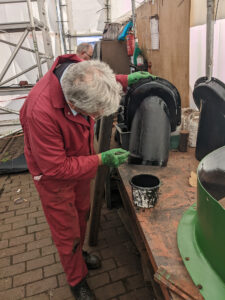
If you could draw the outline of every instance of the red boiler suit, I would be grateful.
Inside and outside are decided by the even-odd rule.
[[[98,157],[94,152],[93,144],[94,130],[94,121],[91,117],[87,120],[80,114],[74,116],[65,100],[60,83],[58,79],[53,72],[57,65],[70,60],[77,62],[82,61],[75,55],[64,55],[57,58],[52,67],[38,83],[34,87],[29,94],[20,112],[20,120],[24,131],[25,155],[29,170],[34,179],[35,185],[39,193],[45,215],[51,231],[54,242],[58,250],[63,267],[66,274],[68,283],[73,286],[80,282],[87,274],[87,268],[82,255],[82,248],[85,236],[86,227],[90,206],[90,181],[95,176],[98,166]],[[121,83],[124,89],[127,87],[127,75],[116,75],[116,79]]]

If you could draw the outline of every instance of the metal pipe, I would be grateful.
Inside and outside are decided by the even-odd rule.
[[[71,34],[73,35],[69,34],[65,35],[67,37],[73,38],[82,37],[86,37],[97,36],[101,36],[103,35],[102,32],[97,32],[95,33],[91,33],[77,34],[73,34],[75,35]]]
[[[41,65],[39,54],[37,40],[35,29],[34,19],[33,16],[31,2],[30,0],[27,0],[27,4],[29,16],[30,22],[32,29],[31,31],[32,33],[34,47],[36,60],[38,69],[39,76],[39,80],[43,75]]]
[[[62,19],[62,14],[60,6],[61,6],[61,1],[59,0],[55,0],[56,2],[57,21],[58,22],[59,32],[61,44],[61,49],[64,55],[66,52],[66,46],[65,42],[64,29]]]
[[[8,61],[1,73],[0,76],[0,83],[6,73],[13,60],[18,52],[20,48],[20,47],[24,41],[26,37],[27,36],[29,31],[26,29],[20,39],[17,45],[11,55],[11,56]]]
[[[215,4],[215,0],[207,0],[207,30],[206,49],[206,76],[208,77],[208,81],[210,81],[212,76],[213,68],[213,54],[214,34],[214,16]]]
[[[0,4],[4,4],[15,3],[26,2],[26,0],[0,0]],[[31,0],[34,1],[36,0]]]
[[[0,39],[0,42],[7,44],[11,46],[17,47],[15,46],[18,46],[14,43]],[[19,48],[30,52],[34,53],[36,52],[32,49],[22,46]],[[45,58],[49,58],[51,57],[46,57],[46,55],[44,53],[40,52],[39,51],[39,55]]]
[[[133,29],[134,37],[136,37],[136,27],[135,29],[136,25],[135,27],[136,17],[135,12],[136,14],[135,9],[135,0],[131,0],[132,6],[132,15]]]
[[[0,121],[0,127],[9,126],[21,125],[20,124],[20,120],[19,119],[15,119],[13,120],[6,120]]]
[[[1,86],[10,81],[30,71],[39,66],[37,64],[33,66],[27,69],[26,69],[23,71],[19,73],[18,73],[15,75],[2,82],[0,82],[0,86]],[[40,63],[43,64],[47,62],[46,60],[45,60]]]
[[[110,0],[106,0],[106,5],[105,3],[106,9],[106,23],[110,23],[111,21],[111,2],[110,4],[111,1]]]
[[[17,129],[10,132],[6,134],[2,135],[0,135],[0,139],[4,138],[13,134],[20,132],[22,133],[22,129],[20,128],[21,129]]]
[[[1,110],[11,113],[19,115],[20,113],[17,111],[3,107],[0,107],[0,111]]]

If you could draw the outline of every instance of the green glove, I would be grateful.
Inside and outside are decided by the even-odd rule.
[[[137,82],[141,79],[143,79],[151,77],[154,79],[156,79],[156,76],[153,75],[148,72],[142,71],[138,71],[140,72],[135,72],[128,75],[128,85],[131,85]]]
[[[117,149],[112,149],[105,152],[101,153],[102,164],[111,167],[117,167],[121,164],[125,162],[127,160],[130,153],[130,152],[125,150],[121,148],[115,148]]]

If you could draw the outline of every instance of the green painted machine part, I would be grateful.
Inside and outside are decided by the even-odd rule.
[[[225,210],[222,205],[225,195],[225,147],[222,147],[207,155],[200,163],[197,170],[198,176],[198,187],[197,204],[193,204],[183,215],[178,228],[177,237],[178,247],[184,263],[193,281],[198,288],[205,300],[225,300]]]

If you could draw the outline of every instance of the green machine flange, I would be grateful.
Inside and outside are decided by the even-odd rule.
[[[184,263],[193,281],[200,291],[205,300],[225,300],[225,210],[222,205],[225,195],[225,146],[208,154],[199,164],[197,172],[198,177],[197,196],[197,203],[193,204],[183,215],[178,227],[177,236],[178,247]]]

